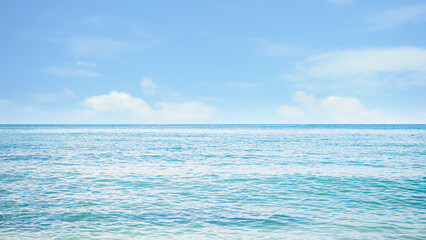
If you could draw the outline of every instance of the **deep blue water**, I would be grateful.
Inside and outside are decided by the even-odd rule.
[[[426,125],[0,125],[0,239],[426,239]]]

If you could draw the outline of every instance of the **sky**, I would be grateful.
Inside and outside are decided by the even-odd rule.
[[[69,124],[119,124],[136,123],[140,124],[187,123],[293,124],[402,123],[426,123],[426,1],[410,0],[311,0],[289,1],[276,0],[110,1],[106,0],[80,1],[36,1],[6,0],[0,2],[0,124],[50,123]]]

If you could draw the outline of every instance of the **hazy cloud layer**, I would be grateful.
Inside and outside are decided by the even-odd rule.
[[[426,3],[422,3],[418,4],[405,6],[399,8],[391,9],[386,10],[368,18],[367,21],[371,26],[371,30],[378,30],[389,29],[399,27],[405,24],[417,24],[426,21]]]
[[[285,74],[281,76],[286,80],[292,81],[298,84],[307,86],[312,89],[329,87],[332,88],[346,88],[352,91],[363,91],[367,88],[375,88],[383,86],[398,88],[402,86],[405,88],[411,88],[421,86],[426,86],[426,49],[415,47],[395,47],[393,48],[369,48],[326,52],[319,54],[313,55],[298,65],[298,69],[295,73]]]
[[[66,66],[47,67],[43,69],[44,72],[50,74],[65,77],[84,77],[93,78],[100,77],[103,75],[94,70],[98,67],[96,63],[89,62],[77,61],[75,64]]]

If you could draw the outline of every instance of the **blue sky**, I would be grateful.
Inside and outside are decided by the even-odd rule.
[[[401,1],[331,0],[281,1],[266,0],[162,1],[15,1],[0,2],[1,54],[0,123],[426,123],[426,1],[405,0]]]

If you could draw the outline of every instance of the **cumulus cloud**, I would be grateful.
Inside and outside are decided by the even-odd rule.
[[[357,90],[363,91],[368,88],[379,87],[384,85],[391,86],[396,88],[407,87],[426,86],[426,49],[417,47],[394,47],[392,48],[369,48],[352,50],[332,51],[314,55],[300,63],[296,72],[282,75],[284,79],[292,81],[302,85],[321,88],[333,86],[335,88],[348,88],[352,91]]]
[[[153,82],[151,77],[143,77],[141,81],[141,87],[144,94],[150,96],[154,96],[156,93],[157,85]]]
[[[314,95],[312,94],[308,94],[302,91],[297,91],[292,98],[292,99],[294,102],[299,104],[306,109],[307,109],[311,110],[316,108],[316,99]]]
[[[293,101],[299,106],[293,106],[283,105],[278,107],[278,113],[286,119],[296,118],[302,122],[307,122],[319,121],[329,123],[366,123],[370,124],[383,123],[402,123],[405,121],[399,116],[386,114],[383,110],[377,109],[370,110],[363,105],[359,99],[355,98],[347,97],[329,96],[323,99],[316,99],[314,95],[306,93],[302,91],[297,91],[293,97]]]
[[[147,118],[153,115],[154,111],[143,99],[135,98],[124,92],[119,92],[113,91],[108,94],[98,96],[94,96],[86,99],[83,103],[84,106],[91,108],[97,112],[125,112],[130,113],[138,117],[143,118]]]
[[[372,30],[378,30],[395,28],[401,26],[405,24],[414,24],[424,22],[426,19],[426,3],[421,3],[393,9],[386,10],[377,14],[377,15],[369,17],[367,21],[371,27]]]
[[[130,116],[134,118],[148,122],[172,122],[176,121],[178,122],[187,121],[191,122],[206,119],[214,116],[217,112],[215,108],[200,102],[170,103],[163,102],[155,104],[155,108],[153,108],[142,99],[133,97],[129,94],[122,92],[113,91],[107,94],[95,96],[85,99],[81,105],[92,110],[96,113],[109,112],[122,113]]]
[[[343,123],[400,123],[402,119],[398,117],[392,116],[387,116],[383,111],[379,110],[368,110],[358,99],[354,98],[346,97],[329,96],[320,101],[319,109],[323,110],[325,113],[331,120]]]

